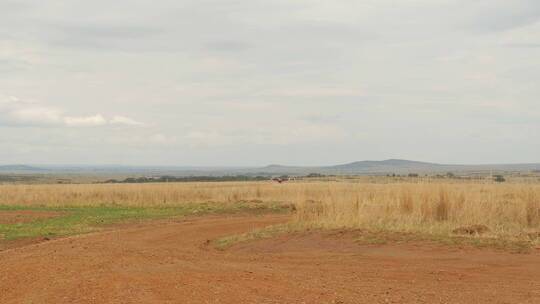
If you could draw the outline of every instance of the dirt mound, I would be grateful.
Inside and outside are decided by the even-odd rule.
[[[0,210],[0,224],[21,224],[25,223],[32,222],[43,219],[52,217],[65,215],[69,212],[58,211],[38,210]]]
[[[476,234],[481,234],[489,232],[490,230],[487,226],[483,225],[472,225],[474,226],[462,227],[458,228],[453,230],[452,233],[457,234],[467,234],[471,235]]]
[[[222,251],[214,250],[206,241],[288,221],[287,216],[224,216],[217,217],[153,223],[135,227],[70,237],[0,252],[0,304],[27,303],[299,303],[540,303],[540,254],[519,255],[485,249],[464,252],[457,250],[410,243],[361,246],[354,244],[355,232],[338,232],[286,235],[273,239],[248,242],[245,247]],[[270,253],[254,250],[254,246],[267,249],[272,246],[280,249]],[[346,246],[352,246],[357,249],[351,250]]]

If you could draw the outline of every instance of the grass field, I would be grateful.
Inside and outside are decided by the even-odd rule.
[[[374,179],[345,179],[338,181],[299,181],[281,184],[266,182],[178,183],[156,184],[112,184],[50,185],[0,185],[0,209],[39,209],[69,211],[69,215],[20,225],[6,224],[0,226],[0,235],[3,239],[50,234],[70,234],[91,231],[96,225],[130,219],[158,218],[246,209],[268,208],[277,210],[284,206],[294,205],[296,210],[287,229],[302,230],[316,228],[359,228],[383,232],[407,232],[431,235],[452,235],[452,230],[467,225],[486,225],[491,231],[485,235],[495,238],[536,240],[540,229],[540,183],[491,183],[472,181],[405,180],[397,182],[393,179],[378,178]]]
[[[492,234],[501,237],[518,237],[538,232],[540,228],[540,184],[454,184],[349,184],[321,185],[316,189],[305,190],[302,196],[295,201],[297,212],[294,218],[294,223],[309,227],[337,228],[341,227],[367,228],[384,231],[416,232],[434,234],[450,234],[452,230],[462,226],[477,225],[487,225]]]

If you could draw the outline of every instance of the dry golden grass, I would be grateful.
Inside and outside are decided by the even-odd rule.
[[[418,232],[436,234],[447,234],[457,227],[473,225],[487,225],[492,231],[491,235],[504,236],[527,236],[531,233],[540,231],[540,184],[481,184],[465,183],[439,184],[435,183],[415,184],[402,184],[344,184],[322,185],[304,192],[303,196],[295,201],[297,212],[294,218],[295,223],[302,226],[331,228],[342,227],[354,227],[388,231]]]
[[[234,203],[254,200],[268,202],[284,202],[290,200],[290,194],[295,193],[293,189],[271,182],[219,182],[214,183],[159,183],[137,184],[81,184],[59,185],[0,185],[0,205],[23,206],[66,206],[99,205],[153,206],[170,206],[189,203]]]
[[[358,180],[295,182],[280,184],[269,182],[178,183],[156,184],[98,184],[76,185],[0,185],[0,205],[19,206],[73,206],[96,205],[159,206],[170,206],[191,203],[234,203],[252,201],[271,203],[295,204],[297,209],[292,223],[298,227],[356,227],[383,230],[446,234],[457,227],[480,224],[488,226],[494,235],[505,236],[511,235],[516,236],[540,231],[540,183],[505,183],[501,184],[470,182],[416,180],[416,182],[396,182],[391,179]]]

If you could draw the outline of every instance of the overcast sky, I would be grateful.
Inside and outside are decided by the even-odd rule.
[[[191,165],[264,165],[272,163],[304,165],[339,164],[358,160],[399,158],[447,163],[503,163],[540,162],[540,0],[220,0],[114,0],[0,0],[0,163],[59,164]]]

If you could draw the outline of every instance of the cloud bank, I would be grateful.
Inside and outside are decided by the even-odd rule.
[[[99,114],[84,116],[68,116],[61,110],[44,106],[37,103],[26,102],[22,101],[15,97],[12,96],[0,98],[0,125],[5,125],[23,127],[59,127],[63,126],[70,127],[95,127],[109,125],[122,125],[139,126],[143,124],[131,118],[122,116],[115,115],[110,119],[106,119],[103,115]]]
[[[0,93],[14,98],[4,97],[0,103],[0,159],[6,163],[72,162],[166,165],[264,165],[270,163],[313,165],[334,164],[366,159],[402,158],[447,163],[540,162],[540,119],[540,51],[540,2],[536,0],[365,0],[361,1],[283,0],[180,0],[94,1],[74,0],[44,1],[0,1]]]

